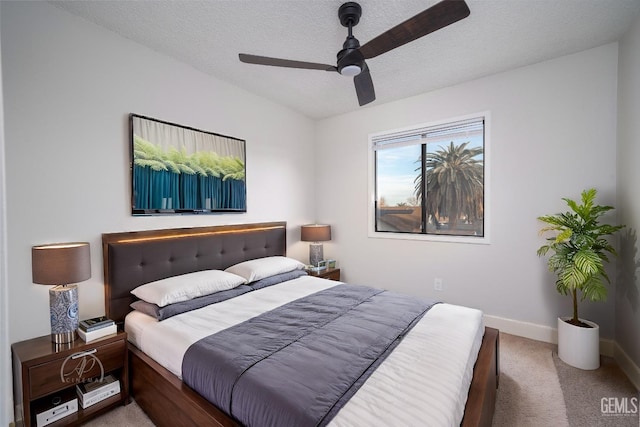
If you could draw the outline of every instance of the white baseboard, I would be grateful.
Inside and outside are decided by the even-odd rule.
[[[634,385],[636,389],[640,391],[640,369],[619,345],[618,343],[615,343],[614,350],[614,358],[620,367]]]
[[[557,344],[557,328],[505,318],[484,314],[484,321],[486,326],[498,329],[503,332],[539,341]],[[600,338],[600,353],[605,356],[614,357],[614,341],[610,339],[606,339]]]
[[[502,332],[527,338],[540,341],[557,344],[557,330],[550,327],[527,322],[494,316],[484,314],[484,322],[486,326],[498,329]]]

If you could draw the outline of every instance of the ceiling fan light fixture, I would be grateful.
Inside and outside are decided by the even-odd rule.
[[[357,65],[349,65],[345,66],[340,69],[340,73],[341,75],[351,77],[359,75],[362,71],[361,67]]]

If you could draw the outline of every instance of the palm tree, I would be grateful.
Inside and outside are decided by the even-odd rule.
[[[419,173],[414,181],[416,198],[422,201],[423,175],[427,176],[426,190],[428,195],[426,202],[427,214],[437,218],[448,217],[449,229],[455,229],[459,218],[464,213],[470,221],[483,217],[483,190],[484,172],[483,161],[477,157],[483,154],[483,147],[467,148],[469,141],[456,146],[452,141],[449,146],[432,153],[426,153],[425,173]],[[422,171],[420,166],[416,171]],[[418,162],[422,163],[421,157]]]

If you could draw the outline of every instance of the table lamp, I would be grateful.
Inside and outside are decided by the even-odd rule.
[[[49,290],[51,333],[52,341],[57,344],[74,342],[79,322],[78,313],[78,293],[76,283],[87,280],[91,277],[90,252],[89,242],[74,242],[70,243],[49,244],[32,247],[32,277],[33,283],[47,285],[56,285]]]
[[[312,242],[309,247],[310,251],[309,259],[312,266],[317,267],[319,262],[323,260],[323,246],[321,242],[331,240],[331,225],[313,224],[301,226],[301,240],[304,241]]]

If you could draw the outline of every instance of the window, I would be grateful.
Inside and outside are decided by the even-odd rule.
[[[372,199],[373,223],[371,228],[375,237],[397,237],[422,238],[436,236],[445,236],[433,240],[449,240],[484,243],[488,242],[485,212],[486,196],[486,160],[487,155],[486,126],[487,114],[452,121],[412,127],[408,129],[386,132],[370,136],[373,177]]]

